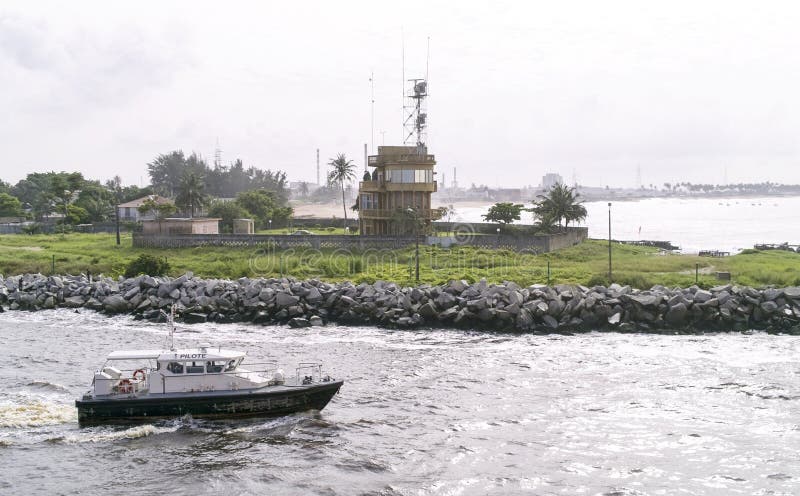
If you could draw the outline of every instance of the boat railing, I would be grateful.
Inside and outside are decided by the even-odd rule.
[[[322,368],[322,364],[318,362],[300,362],[296,369],[296,383],[304,385],[323,381]]]
[[[93,385],[96,391],[97,389],[97,383],[108,383],[108,388],[101,388],[101,390],[109,391],[112,394],[133,394],[149,388],[148,374],[141,378],[121,375],[119,378],[101,378],[95,377],[93,380]]]

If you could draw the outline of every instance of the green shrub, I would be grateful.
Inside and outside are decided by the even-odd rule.
[[[124,277],[128,278],[137,276],[143,274],[154,276],[159,276],[164,275],[170,270],[170,266],[166,258],[167,257],[161,258],[146,254],[141,254],[141,255],[129,263],[124,273]]]

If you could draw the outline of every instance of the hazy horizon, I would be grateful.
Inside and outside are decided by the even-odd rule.
[[[0,101],[6,110],[0,125],[6,160],[0,179],[14,183],[30,172],[77,170],[92,178],[106,179],[119,174],[127,184],[147,183],[146,162],[175,149],[198,153],[211,163],[218,139],[224,164],[240,157],[247,166],[286,170],[290,180],[314,181],[316,148],[323,162],[341,152],[363,165],[363,143],[398,144],[401,140],[401,39],[405,39],[405,78],[425,76],[427,36],[430,40],[429,146],[449,184],[455,166],[461,185],[537,185],[546,171],[592,186],[634,187],[639,167],[643,185],[682,181],[701,183],[775,182],[798,183],[800,100],[799,10],[793,3],[699,2],[643,3],[639,2],[483,3],[403,2],[390,6],[356,2],[285,4],[139,3],[135,4],[26,2],[10,1],[0,6]],[[375,138],[370,137],[370,74],[375,79]]]

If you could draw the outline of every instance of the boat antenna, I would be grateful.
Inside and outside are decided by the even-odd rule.
[[[170,331],[170,351],[175,351],[174,342],[175,322],[175,318],[176,304],[172,304],[170,311],[169,318],[168,316],[169,321]]]

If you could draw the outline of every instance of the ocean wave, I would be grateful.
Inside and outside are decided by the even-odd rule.
[[[144,424],[121,430],[83,430],[75,434],[71,434],[47,439],[48,442],[55,443],[71,444],[90,443],[105,443],[120,440],[141,438],[153,435],[165,433],[171,433],[178,430],[179,426],[158,426],[151,424]]]
[[[16,398],[0,403],[0,428],[36,427],[46,425],[52,425],[77,421],[77,411],[73,405],[60,403],[32,397],[19,396]]]
[[[68,388],[62,385],[44,380],[34,380],[34,381],[27,383],[26,386],[41,389],[57,392],[61,392],[68,393],[70,392]]]

